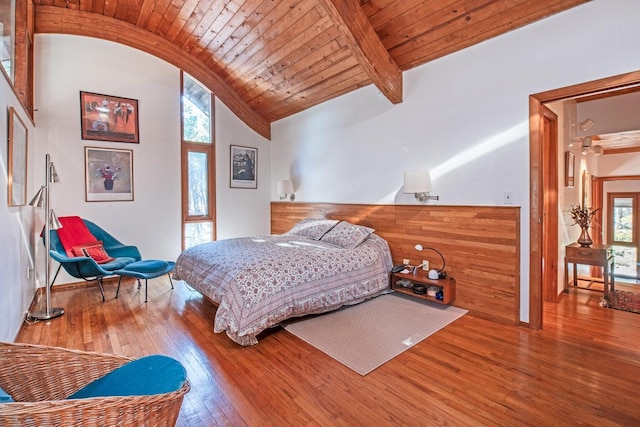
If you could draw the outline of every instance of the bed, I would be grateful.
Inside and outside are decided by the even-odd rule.
[[[185,282],[218,306],[214,321],[215,333],[225,332],[234,341],[243,346],[256,344],[259,333],[289,318],[331,311],[345,305],[355,304],[389,291],[388,274],[392,264],[388,243],[369,228],[343,221],[304,219],[285,234],[256,237],[234,238],[197,245],[184,251],[177,259],[174,277]]]

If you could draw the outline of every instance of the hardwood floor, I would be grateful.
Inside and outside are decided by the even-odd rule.
[[[192,388],[184,401],[178,421],[178,426],[265,426],[314,425],[323,426],[516,425],[520,426],[563,425],[629,426],[640,424],[640,315],[599,307],[601,293],[573,289],[557,303],[545,303],[543,332],[536,332],[523,328],[501,325],[466,315],[369,374],[363,377],[285,331],[277,328],[263,335],[258,346],[240,348],[223,334],[214,334],[212,326],[215,307],[177,280],[173,292],[166,277],[149,281],[149,302],[144,304],[144,289],[138,290],[131,280],[122,286],[119,299],[113,299],[116,284],[105,283],[107,301],[103,303],[95,286],[68,287],[52,292],[52,305],[66,308],[63,316],[48,322],[24,325],[17,341],[136,356],[158,353],[167,354],[181,361],[187,369]]]

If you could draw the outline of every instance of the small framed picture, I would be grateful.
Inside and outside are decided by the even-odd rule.
[[[124,149],[110,149],[94,147],[85,147],[85,185],[86,193],[85,198],[87,202],[112,201],[134,201],[133,186],[133,151]]]
[[[81,117],[81,139],[90,140],[135,143],[139,143],[138,118],[138,100],[125,98],[80,91]]]
[[[246,147],[231,145],[230,148],[230,169],[231,173],[230,180],[230,188],[238,188],[257,189],[257,148]]]
[[[8,186],[8,206],[19,206],[26,205],[27,191],[27,154],[28,130],[24,122],[22,121],[13,107],[9,107],[8,128],[8,166],[7,170]]]
[[[565,151],[565,187],[574,187],[575,183],[575,154],[569,151]]]

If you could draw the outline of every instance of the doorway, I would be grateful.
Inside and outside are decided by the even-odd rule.
[[[547,243],[548,239],[557,239],[557,235],[545,227],[545,216],[557,216],[557,211],[552,211],[547,199],[549,196],[544,184],[544,175],[551,167],[550,158],[554,156],[557,163],[557,154],[546,155],[545,150],[545,103],[598,93],[611,92],[640,85],[640,71],[629,73],[531,95],[529,99],[530,118],[529,122],[530,132],[530,261],[529,288],[529,329],[540,330],[543,326],[543,319],[542,312],[545,287],[543,266],[550,262],[558,263],[558,254],[551,249]]]

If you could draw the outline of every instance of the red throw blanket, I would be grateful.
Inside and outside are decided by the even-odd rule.
[[[58,237],[68,256],[70,257],[74,257],[73,248],[82,245],[97,242],[96,237],[92,235],[86,226],[81,217],[77,216],[69,216],[67,217],[59,217],[59,220],[63,227],[57,230]]]

